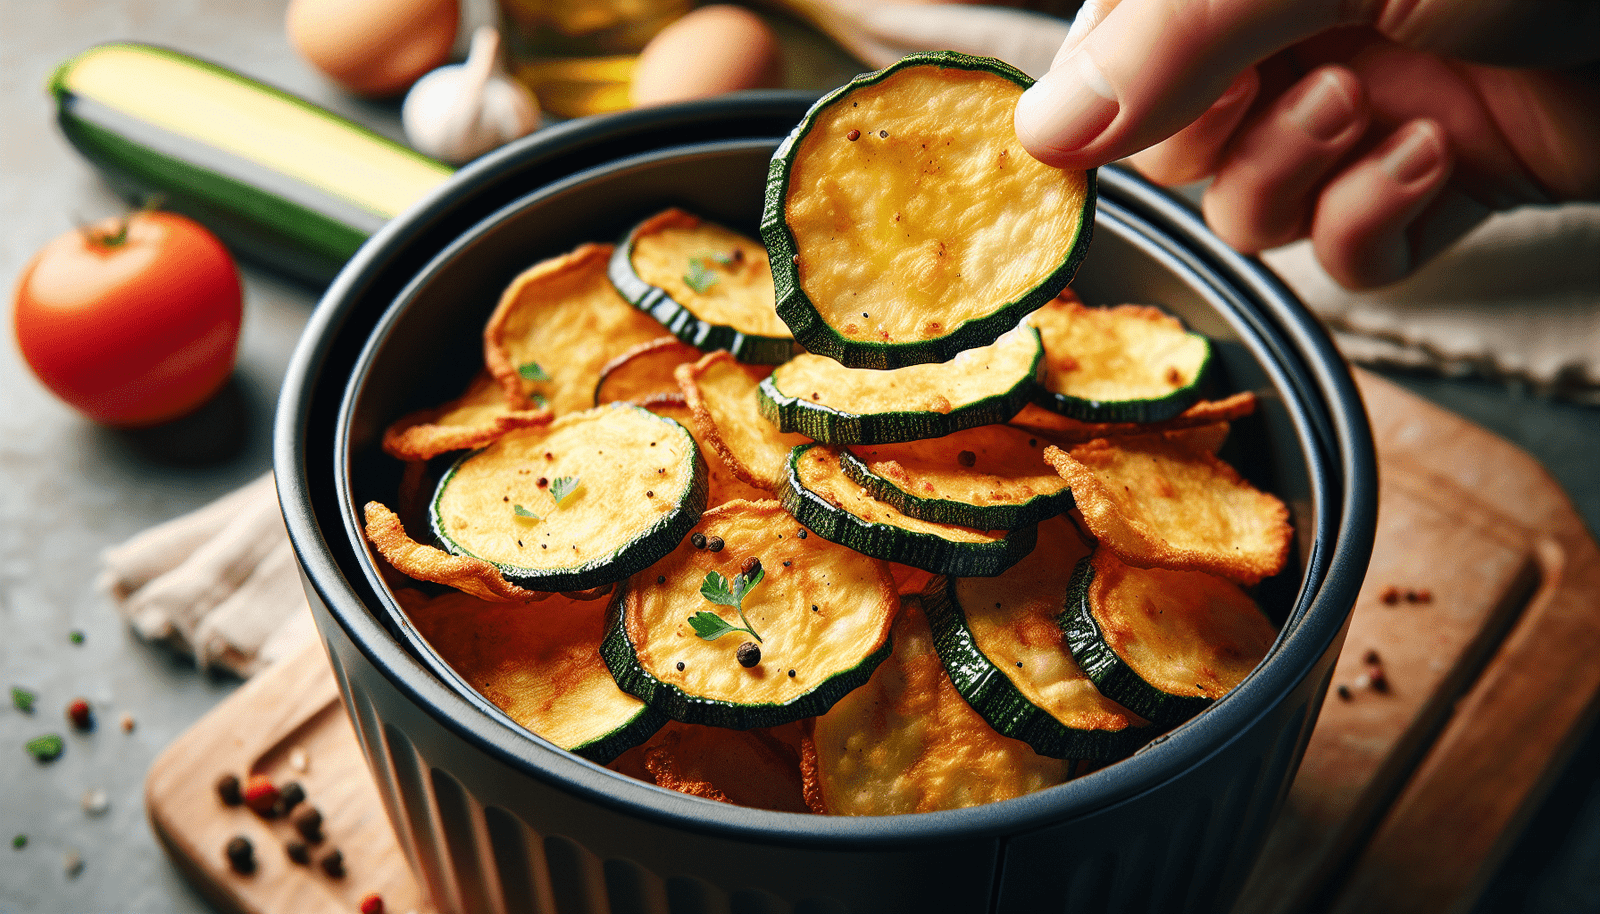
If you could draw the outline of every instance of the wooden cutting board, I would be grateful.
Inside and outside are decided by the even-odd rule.
[[[1600,550],[1557,485],[1532,458],[1507,442],[1374,376],[1357,376],[1372,416],[1381,472],[1381,506],[1375,552],[1324,707],[1294,786],[1235,914],[1461,912],[1468,910],[1600,707]],[[147,811],[154,829],[177,863],[221,910],[243,914],[342,914],[376,891],[393,914],[430,911],[391,831],[319,645],[255,676],[164,751],[147,778]],[[284,851],[294,827],[220,804],[212,785],[224,773],[269,775],[277,784],[297,779],[324,816],[326,836],[313,860],[338,847],[346,862],[342,878],[290,861]],[[247,877],[230,871],[222,850],[234,835],[247,836],[256,849],[257,869]],[[1369,653],[1382,669],[1386,689],[1373,687]]]

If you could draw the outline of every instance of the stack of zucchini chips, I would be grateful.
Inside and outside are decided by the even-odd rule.
[[[859,815],[930,811],[997,801],[1045,788],[1118,760],[1225,694],[1264,657],[1277,632],[1245,589],[1283,567],[1292,534],[1286,509],[1215,456],[1230,422],[1254,409],[1251,394],[1201,399],[1211,344],[1154,306],[1085,307],[1066,289],[1091,235],[1094,174],[1046,168],[1015,144],[1011,110],[1029,78],[1003,63],[946,52],[915,56],[856,80],[818,102],[773,156],[759,241],[677,209],[654,214],[614,244],[588,243],[524,271],[505,292],[484,330],[485,370],[456,401],[402,419],[385,432],[384,449],[408,464],[394,507],[366,505],[367,536],[396,576],[395,595],[420,633],[466,682],[535,735],[593,761],[670,789],[770,810]]]

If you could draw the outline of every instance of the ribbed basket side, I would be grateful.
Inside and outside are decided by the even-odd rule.
[[[1208,787],[1196,791],[1194,783],[1182,795],[1160,789],[1066,828],[1010,839],[1005,851],[998,914],[1107,914],[1211,914],[1226,910],[1240,889],[1261,846],[1306,740],[1307,704],[1285,717],[1276,738],[1254,754],[1225,751],[1207,762],[1198,778]]]

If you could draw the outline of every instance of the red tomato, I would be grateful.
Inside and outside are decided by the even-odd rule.
[[[118,427],[148,426],[174,419],[200,406],[222,386],[232,372],[242,318],[242,294],[237,268],[225,247],[205,227],[173,213],[145,211],[60,236],[41,249],[21,274],[14,296],[14,328],[22,355],[44,386],[95,422]]]

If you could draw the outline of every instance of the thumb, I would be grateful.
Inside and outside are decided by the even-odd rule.
[[[1090,168],[1130,155],[1177,132],[1212,106],[1240,72],[1276,52],[1314,34],[1343,23],[1341,9],[1355,5],[1334,0],[1124,0],[1108,10],[1107,0],[1088,0],[1085,18],[1075,24],[1051,70],[1021,96],[1015,111],[1016,136],[1028,152],[1051,166]]]

